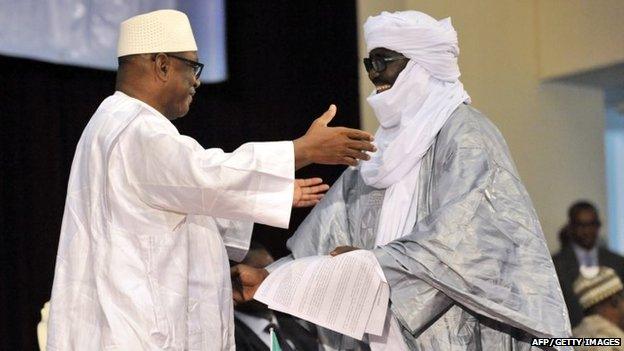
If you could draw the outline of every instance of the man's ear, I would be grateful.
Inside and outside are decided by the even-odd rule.
[[[172,69],[171,65],[171,61],[167,55],[163,53],[157,53],[154,59],[154,69],[157,79],[158,79],[164,82],[168,80]]]

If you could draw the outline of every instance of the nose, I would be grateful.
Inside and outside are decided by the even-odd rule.
[[[194,81],[193,87],[196,89],[198,89],[198,88],[201,84],[200,80],[198,80],[200,79],[196,77]]]
[[[378,73],[375,69],[371,69],[368,73],[369,79],[372,81],[379,76],[379,71]]]

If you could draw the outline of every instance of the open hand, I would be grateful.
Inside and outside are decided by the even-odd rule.
[[[269,274],[267,270],[262,268],[256,268],[243,264],[239,264],[231,268],[231,277],[233,282],[232,286],[233,298],[236,305],[251,300],[259,286],[268,275]]]
[[[371,143],[374,137],[369,133],[360,130],[342,127],[328,127],[329,122],[332,120],[336,113],[336,106],[332,104],[327,111],[313,122],[304,136],[294,141],[295,149],[295,161],[297,169],[311,163],[326,164],[332,165],[339,164],[356,166],[359,160],[367,160],[371,157],[365,151],[376,151],[375,146]]]
[[[293,207],[310,207],[315,205],[323,198],[324,194],[329,188],[328,184],[323,184],[322,178],[310,178],[306,179],[295,179],[293,199]]]

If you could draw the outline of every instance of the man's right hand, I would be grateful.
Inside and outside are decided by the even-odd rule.
[[[356,166],[359,160],[367,160],[371,157],[364,152],[366,151],[376,151],[375,146],[371,143],[373,136],[369,133],[355,129],[340,127],[328,127],[328,123],[332,120],[336,113],[336,106],[332,104],[326,112],[314,121],[304,136],[294,141],[295,155],[295,164],[296,170],[312,163],[333,165],[340,164]]]
[[[233,280],[232,289],[234,304],[237,305],[251,300],[259,286],[268,275],[268,271],[262,268],[257,268],[242,264],[238,264],[230,268],[231,274],[231,279]]]

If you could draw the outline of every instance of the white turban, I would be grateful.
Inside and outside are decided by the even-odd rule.
[[[427,15],[416,11],[385,13],[369,18],[363,26],[368,50],[384,48],[398,52],[410,59],[390,89],[379,93],[373,92],[367,99],[381,124],[375,136],[378,151],[372,155],[371,160],[361,164],[360,169],[365,183],[373,187],[386,189],[377,235],[377,244],[382,245],[409,233],[414,227],[417,208],[418,180],[422,158],[429,149],[443,125],[460,104],[471,100],[458,79],[460,75],[457,60],[459,50],[456,33],[449,18],[438,21]]]
[[[415,11],[407,11],[394,13],[382,12],[379,16],[369,17],[364,26],[364,32],[368,53],[373,49],[382,47],[399,52],[415,62],[426,70],[435,78],[445,81],[456,81],[460,75],[457,59],[459,52],[457,34],[453,27],[449,18],[438,21],[423,13]]]

